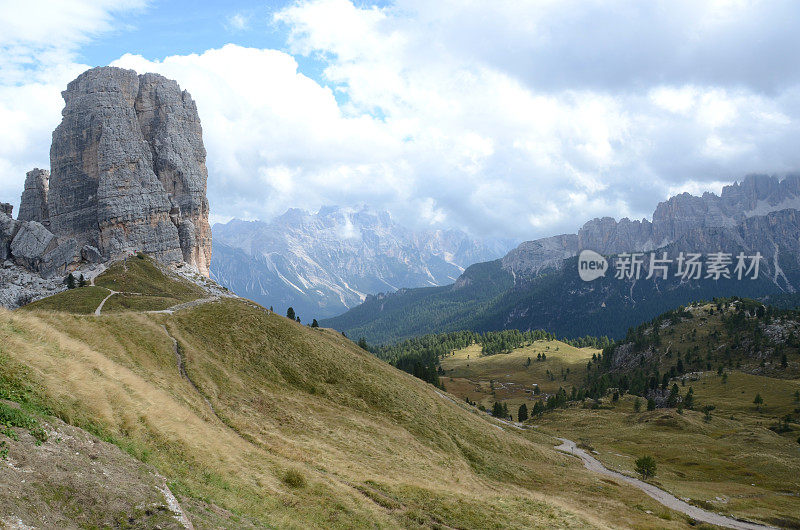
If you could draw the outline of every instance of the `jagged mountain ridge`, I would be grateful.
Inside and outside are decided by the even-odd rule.
[[[583,249],[591,249],[603,254],[613,254],[636,251],[648,251],[668,245],[692,229],[717,227],[732,228],[746,219],[779,210],[800,208],[800,174],[790,174],[781,179],[776,176],[749,175],[742,182],[723,187],[720,195],[707,192],[700,196],[682,193],[658,204],[653,214],[652,221],[623,218],[618,221],[610,217],[596,218],[585,223],[576,234],[566,234],[525,242],[503,258],[503,267],[514,274],[534,275],[551,266],[558,266],[563,259],[576,255]]]
[[[354,208],[324,207],[315,214],[293,208],[270,222],[233,220],[213,227],[213,249],[212,276],[220,283],[241,295],[282,311],[291,306],[306,320],[335,315],[363,301],[366,295],[411,287],[446,285],[455,281],[470,264],[502,256],[514,243],[503,240],[477,240],[458,230],[413,231],[394,222],[388,212],[378,212],[366,207]]]
[[[751,176],[741,184],[726,187],[721,197],[709,193],[698,198],[684,193],[658,205],[654,222],[605,219],[590,221],[577,233],[523,243],[499,261],[473,265],[454,285],[430,289],[415,289],[366,299],[365,303],[321,324],[378,342],[397,340],[419,334],[467,329],[478,331],[543,328],[563,336],[574,337],[589,334],[621,337],[628,328],[679,305],[716,296],[795,297],[800,288],[800,215],[794,206],[798,199],[798,176],[790,176],[781,181],[775,177]],[[577,258],[571,245],[598,250],[606,255],[625,252],[658,250],[674,257],[680,252],[760,253],[764,258],[758,281],[714,280],[686,281],[672,277],[666,280],[617,280],[611,274],[591,282],[582,282],[577,273]],[[655,246],[654,234],[664,242]]]

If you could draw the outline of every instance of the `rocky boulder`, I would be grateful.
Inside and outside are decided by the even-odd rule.
[[[56,237],[40,223],[35,222],[21,222],[18,230],[10,245],[10,252],[17,264],[33,271],[38,271],[45,255],[53,250],[59,245]]]

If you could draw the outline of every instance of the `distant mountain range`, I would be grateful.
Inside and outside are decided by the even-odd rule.
[[[680,304],[716,296],[768,297],[773,303],[794,304],[800,284],[800,175],[790,175],[784,178],[758,175],[747,177],[742,183],[724,187],[720,196],[708,192],[699,197],[683,193],[657,205],[652,221],[604,218],[587,222],[578,232],[524,242],[501,259],[471,266],[452,285],[422,289],[411,289],[368,297],[363,304],[337,317],[320,322],[355,337],[365,336],[369,341],[383,343],[427,333],[468,329],[476,331],[544,328],[561,336],[574,337],[588,334],[621,337],[630,328]],[[758,252],[764,257],[757,280],[689,278],[675,276],[675,263],[668,278],[644,279],[650,270],[646,255],[641,278],[616,279],[613,270],[595,281],[584,282],[578,276],[578,252],[587,248],[608,256],[628,252],[665,252],[674,260],[682,252],[710,253],[723,251],[735,257],[740,252],[749,256]]]
[[[517,241],[496,239],[478,240],[458,230],[413,231],[394,222],[388,212],[373,210],[367,207],[352,208],[326,207],[314,213],[292,208],[270,222],[234,220],[213,226],[213,255],[211,274],[218,282],[240,295],[284,313],[290,305],[304,321],[337,315],[362,302],[367,295],[410,287],[439,286],[453,283],[470,264],[499,258],[516,245]]]

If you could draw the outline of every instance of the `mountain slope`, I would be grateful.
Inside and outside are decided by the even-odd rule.
[[[560,336],[606,335],[621,337],[627,329],[672,308],[696,300],[724,296],[770,297],[790,306],[797,303],[800,280],[800,213],[793,208],[744,217],[730,226],[685,226],[672,232],[680,235],[672,242],[653,251],[660,257],[665,252],[673,261],[682,253],[702,253],[704,261],[711,252],[725,252],[734,257],[740,252],[750,256],[761,253],[760,274],[756,280],[708,279],[690,280],[675,276],[675,263],[668,278],[645,279],[649,270],[648,253],[639,279],[615,278],[613,264],[605,276],[590,282],[581,281],[577,271],[577,257],[544,260],[548,252],[564,256],[565,246],[573,240],[562,235],[543,244],[532,242],[521,245],[500,261],[481,264],[485,272],[482,282],[498,285],[511,279],[512,285],[501,291],[469,287],[484,295],[469,301],[471,312],[464,314],[457,313],[458,305],[451,300],[469,279],[466,274],[455,283],[436,290],[409,290],[364,300],[364,304],[322,323],[356,337],[365,336],[369,342],[389,342],[418,334],[443,332],[464,329],[483,331],[506,329],[546,329]],[[443,321],[435,317],[440,314],[454,314],[454,318]],[[617,231],[603,237],[618,237]],[[762,205],[758,208],[766,211],[771,207]],[[608,248],[626,248],[608,244]]]
[[[367,208],[351,209],[327,207],[314,214],[293,208],[271,222],[247,222],[236,220],[214,226],[214,254],[212,273],[217,281],[241,295],[284,312],[289,305],[306,320],[335,315],[361,302],[366,295],[409,287],[436,286],[451,283],[471,264],[501,257],[512,245],[510,241],[493,240],[477,241],[458,231],[411,231],[395,223],[386,212],[375,212]]]
[[[26,311],[0,311],[0,356],[6,380],[25,390],[28,399],[73,425],[84,427],[156,467],[188,510],[196,528],[216,527],[213,516],[224,509],[231,515],[225,527],[243,527],[252,523],[284,527],[581,527],[660,526],[664,521],[641,510],[665,513],[655,502],[621,485],[602,483],[573,459],[553,451],[554,440],[531,432],[503,428],[464,404],[456,403],[426,384],[382,362],[333,331],[304,327],[239,298],[225,298],[170,313],[119,311],[97,316],[31,308]],[[676,518],[665,526],[681,527],[683,519]],[[79,294],[79,289],[61,294],[66,297]]]

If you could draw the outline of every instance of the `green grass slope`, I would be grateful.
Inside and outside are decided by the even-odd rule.
[[[165,270],[164,266],[145,255],[140,254],[125,261],[114,263],[102,274],[96,278],[94,286],[88,285],[59,293],[24,306],[24,310],[48,310],[72,313],[88,314],[93,313],[102,300],[113,291],[120,293],[111,297],[103,307],[103,312],[159,310],[207,296],[201,288],[189,281]]]
[[[589,473],[577,460],[552,450],[553,438],[495,423],[486,416],[368,354],[334,331],[305,327],[241,299],[223,299],[170,314],[149,314],[136,311],[112,312],[98,316],[49,310],[0,311],[0,391],[26,406],[34,406],[112,442],[163,474],[198,528],[264,526],[285,528],[380,527],[482,528],[625,527],[686,527],[686,519],[665,509],[640,492]],[[122,271],[110,270],[115,287],[147,292]],[[109,285],[109,277],[99,279],[98,285]]]

